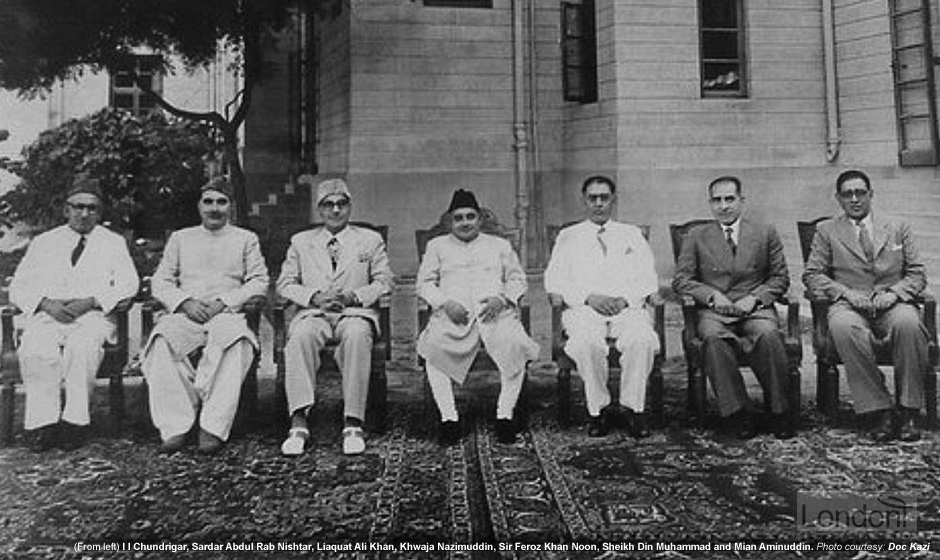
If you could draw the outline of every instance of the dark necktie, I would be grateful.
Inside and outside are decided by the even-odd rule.
[[[86,237],[83,235],[81,235],[79,240],[73,250],[71,254],[71,263],[73,267],[76,265],[82,254],[85,248],[86,244]]]
[[[335,271],[339,258],[339,243],[337,237],[332,237],[327,244],[327,246],[330,257],[333,270]]]
[[[862,220],[857,221],[859,242],[868,261],[872,261],[874,256],[874,249],[872,240],[865,224]]]
[[[725,230],[726,241],[733,255],[736,254],[736,244],[733,237],[733,227],[726,227]]]
[[[597,234],[597,238],[603,253],[606,257],[607,253],[607,245],[604,240],[603,236],[606,230],[603,226],[598,229]]]

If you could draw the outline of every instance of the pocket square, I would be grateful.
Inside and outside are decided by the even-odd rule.
[[[903,245],[901,244],[894,244],[889,246],[889,250],[892,251],[898,251],[903,250]]]
[[[371,254],[367,252],[360,252],[358,256],[358,261],[361,262],[369,262],[371,259]]]

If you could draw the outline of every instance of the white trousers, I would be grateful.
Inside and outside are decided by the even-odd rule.
[[[433,396],[438,407],[443,421],[456,421],[458,418],[451,377],[429,363],[426,363],[426,369]],[[497,419],[512,419],[513,411],[519,396],[524,380],[524,368],[508,374],[500,373],[501,388],[497,402],[497,410],[496,415]]]
[[[104,356],[103,344],[107,341],[113,341],[115,336],[115,326],[101,311],[90,311],[71,323],[60,323],[43,311],[27,319],[18,352],[23,381],[26,392],[24,429],[30,430],[57,423],[60,419],[75,425],[86,425],[90,423],[89,402],[98,369]],[[65,405],[63,410],[61,402],[61,387],[64,383],[65,390]]]
[[[228,439],[238,406],[242,383],[252,362],[254,349],[250,342],[242,337],[226,349],[207,345],[203,350],[203,356],[195,370],[186,358],[177,360],[166,339],[158,334],[151,343],[143,363],[143,371],[149,386],[149,399],[152,420],[164,441],[171,437],[187,433],[195,423],[198,414],[200,427],[224,441]]]
[[[333,355],[341,372],[344,403],[344,416],[364,420],[368,395],[373,339],[373,330],[370,320],[360,317],[320,316],[309,315],[293,320],[285,350],[285,389],[290,413],[312,406],[315,402],[316,377],[321,364],[320,350],[332,339],[339,341]]]
[[[651,314],[644,308],[625,308],[618,316],[604,317],[586,305],[565,310],[561,319],[568,338],[565,351],[575,363],[584,384],[588,413],[596,417],[611,401],[608,385],[609,374],[607,337],[615,339],[617,348],[621,354],[620,404],[636,412],[644,412],[645,406],[647,381],[661,344],[654,330]]]

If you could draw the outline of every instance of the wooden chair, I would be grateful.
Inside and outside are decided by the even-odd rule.
[[[2,328],[2,350],[0,350],[0,445],[7,445],[12,442],[16,385],[22,382],[19,361],[16,353],[21,332],[16,329],[13,318],[22,312],[14,305],[7,305],[0,309],[0,328]],[[104,356],[96,375],[97,379],[109,379],[109,401],[111,428],[115,430],[120,426],[125,414],[125,407],[123,379],[128,358],[128,313],[136,298],[128,298],[119,302],[111,314],[117,325],[117,339],[114,344],[106,343],[104,347]]]
[[[839,408],[839,377],[838,366],[842,362],[831,339],[828,322],[828,313],[831,300],[824,295],[807,291],[806,296],[810,303],[813,323],[813,347],[817,365],[817,408],[828,416],[833,416]],[[921,319],[928,331],[928,354],[930,369],[924,377],[927,422],[931,427],[937,424],[937,381],[935,373],[939,362],[936,316],[937,304],[933,295],[925,293],[914,301],[921,313]],[[798,221],[797,225],[804,266],[808,260],[817,224],[829,217],[821,217],[810,221]],[[886,339],[877,339],[873,348],[878,366],[893,366],[891,342]],[[896,389],[895,397],[900,393]]]
[[[387,425],[387,361],[391,359],[390,308],[391,296],[385,295],[380,298],[376,306],[379,316],[380,333],[373,342],[367,402],[367,422],[372,432],[383,432]],[[289,416],[285,385],[286,365],[284,352],[287,340],[287,331],[290,320],[298,307],[284,298],[279,297],[271,307],[274,332],[274,359],[276,370],[276,417],[280,425],[286,430]],[[319,373],[332,371],[340,372],[333,356],[337,343],[332,341],[320,351],[321,365]],[[388,226],[352,220],[349,224],[377,231],[387,243]]]
[[[700,418],[704,416],[707,406],[706,386],[707,382],[704,371],[703,348],[704,342],[697,334],[698,314],[698,306],[690,296],[683,296],[682,306],[684,327],[682,333],[683,349],[687,364],[689,409],[692,415]],[[798,421],[800,405],[802,347],[800,333],[799,302],[784,296],[778,301],[787,308],[784,342],[789,361],[789,369],[787,383],[787,397],[794,424]],[[684,237],[697,226],[714,222],[712,219],[698,219],[679,224],[669,224],[674,261],[678,261]],[[740,366],[749,367],[748,356],[738,349],[738,362]],[[770,403],[767,398],[764,403]]]
[[[485,208],[481,210],[481,232],[497,235],[510,241],[514,249],[518,251],[519,241],[519,232],[507,228],[500,224],[491,210]],[[447,213],[431,228],[415,230],[415,237],[419,260],[423,261],[428,243],[436,237],[449,234],[451,229]],[[518,419],[523,423],[527,420],[528,412],[527,400],[528,386],[528,375],[526,371],[513,419]],[[485,349],[481,347],[471,367],[471,371],[496,370],[496,365]],[[424,403],[426,415],[430,421],[437,418],[438,412],[431,391],[430,385],[425,374],[424,379]],[[418,333],[423,332],[429,322],[431,311],[430,306],[419,298],[418,307]],[[526,332],[530,333],[530,307],[527,299],[524,295],[519,302],[520,320]],[[419,355],[418,360],[419,368],[423,369],[424,361]]]
[[[574,362],[566,353],[564,349],[567,339],[562,326],[562,314],[566,307],[562,298],[559,294],[548,293],[551,308],[552,342],[552,359],[558,368],[557,389],[558,422],[561,426],[566,427],[570,424],[571,412],[571,373],[576,367]],[[654,329],[660,341],[660,350],[657,355],[647,384],[647,408],[652,417],[653,424],[658,426],[663,424],[663,381],[662,366],[666,352],[665,341],[665,326],[664,303],[658,294],[649,299],[653,307]],[[616,340],[608,337],[608,367],[619,368],[620,360],[620,353],[616,346]],[[547,227],[550,252],[561,230],[578,222],[572,221],[561,225],[554,224]],[[648,240],[650,233],[650,225],[640,225],[644,237]]]

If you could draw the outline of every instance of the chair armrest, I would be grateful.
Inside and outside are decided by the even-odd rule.
[[[653,294],[648,298],[648,302],[653,308],[654,329],[660,342],[660,351],[659,355],[663,357],[667,355],[665,346],[666,342],[665,329],[665,302],[659,294]]]
[[[19,362],[16,353],[14,316],[21,311],[15,306],[10,305],[0,308],[0,328],[2,328],[2,347],[0,347],[0,379],[7,383],[11,383],[15,379],[19,379]]]
[[[696,301],[690,296],[684,295],[681,296],[682,304],[683,320],[685,329],[692,333],[695,333],[697,328],[698,312]]]

